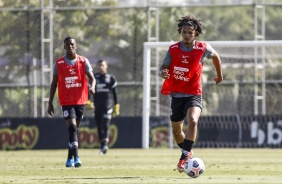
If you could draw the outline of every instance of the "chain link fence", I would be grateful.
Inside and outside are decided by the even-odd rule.
[[[282,18],[282,4],[277,1],[266,2],[259,7],[252,3],[246,4],[206,4],[202,5],[189,3],[184,6],[166,6],[159,4],[131,7],[118,6],[117,1],[103,1],[99,4],[94,1],[87,1],[77,0],[71,1],[55,0],[51,1],[45,0],[28,0],[15,2],[9,1],[1,1],[0,10],[1,29],[0,46],[0,117],[47,117],[47,104],[52,73],[53,62],[65,53],[63,47],[63,41],[66,36],[72,36],[77,40],[78,48],[78,54],[86,56],[92,64],[95,71],[97,71],[96,62],[100,59],[106,59],[109,64],[109,72],[117,77],[118,83],[118,96],[121,107],[121,116],[142,116],[143,43],[151,40],[160,41],[177,41],[181,39],[178,33],[176,20],[183,16],[190,14],[202,19],[204,34],[199,36],[199,40],[211,41],[264,39],[265,40],[282,40]],[[225,80],[219,89],[209,85],[213,78],[208,78],[203,85],[208,94],[217,94],[218,90],[225,91],[223,101],[215,100],[211,95],[204,105],[208,107],[202,114],[211,115],[209,114],[225,115],[234,114],[234,108],[231,103],[242,103],[242,108],[235,112],[242,115],[248,115],[253,114],[253,91],[250,83],[244,82],[247,77],[253,79],[252,72],[245,68],[228,67],[227,63],[232,59],[232,63],[244,63],[253,62],[252,56],[248,56],[243,48],[238,50],[230,48],[218,49],[225,67],[223,72]],[[280,114],[281,105],[279,98],[281,91],[281,72],[282,57],[279,49],[274,52],[277,59],[266,61],[270,64],[275,64],[266,71],[266,80],[273,81],[267,86],[269,90],[267,96],[267,114]],[[55,116],[61,116],[61,110],[56,97],[54,100]],[[234,95],[230,92],[238,87],[240,101],[234,100]],[[92,110],[86,108],[84,116],[93,116]],[[234,80],[242,81],[234,86]]]

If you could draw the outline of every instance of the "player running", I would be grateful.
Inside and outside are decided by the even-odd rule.
[[[182,153],[176,168],[180,172],[184,172],[184,164],[192,157],[192,148],[197,136],[197,128],[198,122],[202,109],[202,89],[201,78],[204,61],[204,57],[209,59],[211,58],[216,71],[217,77],[214,78],[215,83],[218,84],[223,80],[221,62],[220,58],[217,52],[212,48],[210,44],[196,40],[195,37],[199,36],[202,32],[202,27],[201,20],[195,18],[191,16],[185,16],[178,20],[178,31],[182,36],[182,41],[181,41],[170,46],[166,55],[160,68],[160,76],[165,80],[163,84],[161,92],[162,94],[171,96],[171,114],[170,116],[174,138],[178,146],[182,149]],[[184,117],[187,117],[188,129],[186,133],[183,132]]]

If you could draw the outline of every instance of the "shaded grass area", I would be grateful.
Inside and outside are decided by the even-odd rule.
[[[250,184],[254,183],[269,184],[275,184],[282,183],[282,149],[194,149],[194,157],[200,157],[205,163],[206,169],[203,175],[195,179],[189,178],[185,173],[178,173],[175,168],[181,153],[179,149],[150,149],[146,150],[140,149],[110,149],[107,155],[100,156],[98,149],[80,149],[79,154],[82,161],[82,168],[66,168],[65,165],[67,150],[39,150],[17,151],[0,151],[0,183],[28,183],[32,184],[43,183],[76,183],[131,184],[139,184],[148,183],[153,184],[162,183],[174,184],[195,183],[199,184],[203,183],[216,184]]]

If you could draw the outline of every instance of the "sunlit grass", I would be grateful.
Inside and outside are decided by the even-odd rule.
[[[177,162],[181,153],[179,149],[150,149],[146,150],[140,149],[110,149],[108,155],[100,156],[98,149],[80,149],[79,154],[82,161],[82,168],[66,168],[65,165],[67,150],[42,150],[20,151],[0,151],[0,183],[28,183],[32,184],[41,183],[102,183],[112,184],[117,183],[131,184],[148,183],[152,184],[161,183],[177,184],[186,183],[196,183],[223,184],[227,183],[246,184],[256,183],[267,184],[281,183],[282,179],[282,161],[281,157],[282,153],[282,149],[194,149],[194,157],[200,157],[205,163],[206,169],[203,175],[195,179],[190,178],[186,175],[175,170]]]

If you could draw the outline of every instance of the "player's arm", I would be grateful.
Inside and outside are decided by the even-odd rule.
[[[57,75],[53,75],[53,78],[51,83],[49,97],[48,110],[48,114],[51,116],[53,116],[54,112],[53,104],[52,104],[56,91],[57,87],[58,77]]]
[[[168,50],[161,66],[159,70],[159,76],[163,78],[164,79],[168,79],[169,77],[169,67],[171,62],[171,58],[172,59],[169,51]]]
[[[215,84],[219,84],[223,79],[222,70],[221,60],[217,52],[215,51],[212,56],[213,65],[214,65],[217,75],[218,76],[214,78],[214,81],[217,83]]]
[[[116,87],[115,86],[112,90],[113,96],[113,100],[115,105],[118,104],[117,91]]]
[[[113,82],[112,89],[113,99],[114,103],[113,116],[114,117],[118,116],[120,113],[120,105],[118,103],[117,92],[116,85],[117,87],[117,82],[115,77],[113,76],[111,76],[112,84]]]
[[[93,69],[88,59],[86,59],[86,74],[88,78],[88,85],[90,94],[94,95],[93,94],[95,93],[95,89],[96,81],[93,73]]]
[[[93,94],[95,93],[95,89],[96,81],[94,77],[92,70],[91,72],[88,72],[86,73],[88,78],[89,84],[89,91],[92,95]]]

